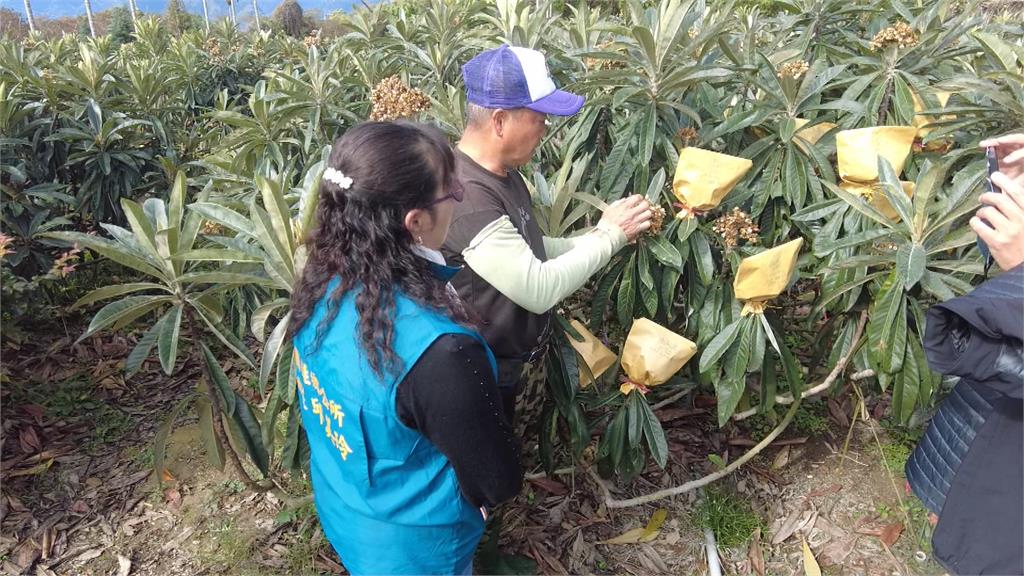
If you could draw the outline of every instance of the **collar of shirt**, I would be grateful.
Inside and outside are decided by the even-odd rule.
[[[421,245],[414,245],[413,250],[417,256],[426,260],[430,263],[431,270],[438,279],[447,282],[461,270],[461,267],[456,267],[448,266],[441,252]]]

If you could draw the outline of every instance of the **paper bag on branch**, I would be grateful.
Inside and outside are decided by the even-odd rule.
[[[751,313],[763,313],[765,303],[781,294],[785,290],[796,267],[798,255],[804,239],[799,238],[742,260],[734,280],[734,294],[737,299],[744,301],[744,306],[741,314],[745,316]]]
[[[917,131],[917,127],[893,126],[885,126],[841,131],[836,136],[838,164],[840,177],[843,181],[865,183],[878,181],[878,156],[885,157],[897,175],[901,174],[906,160],[911,150]]]
[[[569,343],[586,364],[595,380],[601,376],[605,371],[615,363],[617,356],[609,349],[578,320],[572,319],[569,324],[585,339],[581,342],[569,335],[568,339]],[[581,387],[585,387],[590,383],[581,365],[579,382]]]
[[[895,221],[899,219],[899,215],[885,194],[880,183],[863,184],[847,182],[841,182],[840,188],[863,197],[873,207],[888,219]],[[912,198],[915,190],[915,183],[905,181],[901,181],[903,192],[910,198]]]
[[[645,394],[649,388],[662,384],[675,374],[696,354],[697,348],[695,343],[645,318],[635,320],[624,345],[621,362],[626,380],[620,385],[620,392],[628,394],[635,389]]]
[[[806,128],[803,128],[811,121],[801,118],[795,118],[796,128],[795,134],[804,140],[811,144],[815,144],[827,133],[836,127],[836,124],[828,122],[822,122]],[[797,143],[802,145],[803,143],[797,140]]]
[[[686,147],[680,153],[673,181],[673,192],[682,206],[676,218],[691,218],[698,213],[710,210],[718,206],[722,200],[746,174],[752,166],[752,160],[728,155],[693,147]]]

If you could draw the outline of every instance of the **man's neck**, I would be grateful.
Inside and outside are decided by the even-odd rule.
[[[476,134],[471,131],[466,131],[457,145],[458,149],[487,170],[499,176],[504,177],[508,176],[508,171],[498,154],[492,151],[492,147],[487,145],[485,139]]]

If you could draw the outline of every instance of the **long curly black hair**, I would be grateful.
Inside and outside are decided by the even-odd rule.
[[[394,334],[393,318],[396,291],[425,306],[447,315],[457,322],[467,323],[466,311],[431,271],[428,262],[414,254],[415,240],[404,224],[405,215],[414,208],[427,209],[439,188],[448,189],[454,176],[454,155],[446,138],[436,128],[414,123],[368,122],[351,128],[333,146],[328,164],[353,180],[350,188],[344,189],[325,179],[320,186],[315,227],[306,240],[308,252],[307,261],[291,298],[291,318],[287,334],[293,338],[308,322],[332,279],[339,278],[340,282],[328,297],[326,314],[317,328],[315,347],[319,346],[329,326],[336,316],[341,299],[351,291],[358,290],[355,303],[359,318],[358,328],[359,340],[371,367],[380,376],[399,371],[402,365],[393,348]]]

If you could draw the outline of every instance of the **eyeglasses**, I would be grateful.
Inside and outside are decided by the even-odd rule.
[[[451,184],[447,192],[440,197],[434,199],[427,204],[426,207],[430,207],[450,199],[456,202],[462,202],[464,195],[464,189],[460,182],[456,179],[452,179]]]

